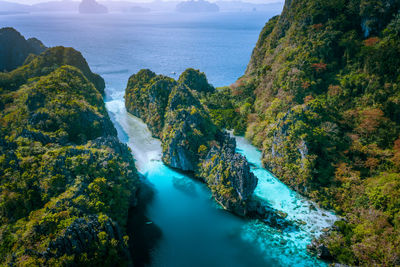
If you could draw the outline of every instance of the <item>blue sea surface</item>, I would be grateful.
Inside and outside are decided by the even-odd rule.
[[[243,75],[260,32],[267,20],[275,14],[254,12],[194,14],[187,15],[174,13],[110,14],[88,16],[77,14],[27,14],[0,16],[0,27],[14,27],[26,37],[35,37],[43,41],[46,46],[70,46],[82,52],[93,71],[98,73],[106,80],[106,106],[117,129],[120,139],[131,147],[138,169],[152,185],[156,194],[149,206],[147,217],[162,229],[162,238],[152,253],[152,266],[190,267],[205,266],[322,266],[326,264],[306,254],[306,245],[334,222],[335,216],[329,212],[322,210],[287,187],[261,166],[261,153],[243,138],[237,138],[239,152],[246,156],[253,166],[252,170],[260,180],[254,194],[266,201],[274,208],[288,214],[288,219],[298,223],[299,229],[295,231],[280,230],[270,227],[259,221],[239,218],[221,209],[212,198],[209,190],[205,185],[185,175],[166,167],[161,161],[161,143],[152,137],[144,123],[125,111],[123,96],[128,77],[143,68],[148,68],[160,74],[168,75],[175,78],[189,66],[205,72],[210,82],[215,86],[229,85]]]

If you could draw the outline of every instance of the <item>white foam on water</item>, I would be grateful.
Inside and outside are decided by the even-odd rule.
[[[131,149],[136,160],[136,165],[139,171],[144,171],[148,168],[149,162],[153,161],[157,161],[161,160],[161,142],[151,136],[151,134],[146,125],[142,120],[128,113],[125,108],[124,102],[120,99],[117,99],[106,102],[106,107],[110,113],[114,116],[116,121],[123,129],[129,137],[127,144]]]
[[[237,151],[245,156],[253,166],[252,170],[259,180],[255,195],[266,201],[275,209],[288,214],[287,219],[291,221],[303,222],[306,224],[298,224],[299,230],[281,230],[273,228],[258,220],[249,220],[239,229],[241,238],[246,242],[257,245],[261,251],[264,251],[266,259],[274,258],[283,266],[326,266],[326,264],[307,253],[306,247],[313,239],[323,233],[323,229],[331,226],[337,218],[333,213],[323,210],[314,203],[304,198],[284,184],[261,166],[261,153],[245,139],[241,137],[236,137],[237,143]],[[119,94],[111,97],[117,97],[106,102],[106,106],[117,127],[120,126],[128,136],[127,143],[132,150],[138,170],[145,175],[149,174],[150,179],[160,184],[156,177],[164,177],[169,172],[177,174],[163,167],[161,160],[161,142],[153,137],[145,124],[142,120],[127,113],[122,96]],[[191,179],[183,175],[177,175],[184,179]],[[162,178],[167,179],[164,183],[170,183],[172,179]],[[152,173],[156,172],[155,178]],[[157,173],[162,170],[162,174]]]
[[[250,223],[246,230],[245,238],[258,242],[261,247],[265,247],[265,251],[270,251],[274,248],[269,244],[274,243],[279,247],[280,259],[292,266],[304,266],[302,259],[311,259],[306,250],[306,246],[315,238],[319,237],[324,231],[324,229],[331,227],[338,218],[334,213],[320,208],[317,204],[303,197],[299,194],[291,189],[274,176],[267,170],[262,167],[261,159],[262,153],[252,145],[249,141],[242,137],[235,137],[237,142],[237,152],[242,153],[253,166],[252,171],[259,179],[258,184],[255,190],[255,195],[269,203],[272,207],[287,214],[287,219],[296,222],[300,230],[294,231],[278,231],[262,224]],[[324,265],[324,263],[319,261],[314,261],[314,265]],[[299,258],[293,256],[295,253]]]

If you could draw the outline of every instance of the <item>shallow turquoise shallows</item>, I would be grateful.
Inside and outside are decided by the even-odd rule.
[[[275,208],[288,214],[288,219],[300,222],[300,230],[280,230],[272,228],[257,220],[249,220],[241,219],[221,209],[211,198],[210,192],[205,185],[193,179],[179,173],[167,167],[160,161],[161,155],[161,148],[160,141],[153,138],[144,123],[139,119],[126,112],[123,101],[118,99],[107,102],[108,109],[127,136],[127,142],[136,158],[139,170],[152,184],[157,193],[147,216],[162,229],[163,237],[153,256],[153,262],[155,266],[321,266],[325,264],[309,256],[306,252],[306,245],[316,236],[322,233],[323,228],[328,227],[334,222],[335,216],[316,207],[316,205],[304,199],[274,177],[266,170],[261,167],[260,157],[261,153],[243,138],[237,138],[239,152],[246,156],[253,165],[253,171],[259,179],[255,194],[268,202]]]
[[[229,85],[243,74],[262,27],[273,14],[252,12],[192,15],[179,15],[172,13],[125,14],[111,14],[88,16],[76,14],[32,14],[0,16],[0,26],[13,26],[26,37],[36,37],[49,46],[61,45],[73,47],[82,52],[92,69],[106,79],[106,106],[117,129],[120,139],[131,147],[140,172],[145,175],[155,190],[155,196],[149,207],[147,217],[161,228],[162,237],[152,256],[154,266],[181,267],[292,266],[322,266],[326,264],[306,254],[306,246],[314,236],[318,235],[335,220],[335,216],[328,212],[313,208],[313,204],[302,198],[261,167],[261,153],[242,138],[237,138],[239,151],[253,164],[253,171],[260,180],[255,194],[269,202],[274,208],[287,213],[289,219],[301,222],[299,231],[278,231],[256,220],[241,219],[221,209],[212,199],[209,191],[204,184],[171,170],[160,162],[160,142],[151,137],[145,125],[138,119],[126,113],[123,102],[123,93],[129,76],[142,68],[150,68],[156,72],[174,77],[188,67],[193,67],[205,72],[210,82],[216,86]]]

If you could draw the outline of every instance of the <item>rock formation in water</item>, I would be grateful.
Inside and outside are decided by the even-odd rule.
[[[0,28],[0,71],[10,71],[22,65],[26,59],[30,54],[39,54],[43,52],[46,48],[43,43],[35,38],[31,38],[27,40],[18,32],[12,28]]]
[[[249,212],[246,204],[250,199],[257,184],[257,178],[251,173],[249,165],[244,157],[235,152],[236,143],[228,134],[218,128],[212,121],[208,113],[200,101],[202,95],[209,93],[215,90],[208,82],[204,74],[196,70],[188,69],[180,77],[178,83],[170,78],[161,75],[157,75],[149,70],[142,70],[129,78],[125,96],[126,105],[128,112],[140,117],[148,124],[153,136],[160,138],[162,142],[163,162],[169,166],[184,171],[192,172],[210,187],[216,200],[227,209],[243,216]]]
[[[201,0],[193,1],[195,0],[191,0],[187,1],[181,2],[176,5],[176,10],[177,12],[188,13],[195,13],[214,12],[219,12],[219,7],[217,4],[208,2],[209,1]]]
[[[108,11],[107,7],[100,4],[95,1],[97,0],[82,0],[82,1],[79,6],[79,13],[84,14],[101,14],[108,13]]]
[[[211,120],[198,99],[194,96],[189,88],[184,84],[179,84],[172,89],[166,111],[163,133],[161,138],[162,142],[163,154],[162,160],[169,166],[185,171],[195,171],[200,160],[199,150],[207,149],[208,143],[215,139],[215,134],[217,133],[217,129]]]
[[[228,210],[232,210],[236,213],[242,215],[246,215],[249,211],[253,211],[246,204],[247,201],[251,199],[253,193],[257,185],[258,180],[251,171],[248,163],[245,157],[235,152],[236,146],[235,138],[230,137],[228,133],[224,132],[218,132],[215,143],[201,161],[198,171],[198,175],[204,179],[211,189],[217,201]]]
[[[122,266],[131,264],[131,258],[127,246],[128,238],[125,233],[129,207],[135,204],[138,176],[130,150],[118,140],[117,133],[106,110],[101,93],[103,88],[96,88],[92,81],[104,83],[101,77],[92,73],[80,53],[70,48],[59,47],[50,49],[40,55],[30,57],[27,64],[7,73],[0,73],[0,208],[0,266],[73,266],[77,265],[100,266]]]
[[[147,124],[153,136],[157,138],[161,138],[164,125],[165,110],[168,103],[168,99],[172,89],[177,83],[171,78],[165,76],[157,75],[149,70],[141,70],[136,75],[132,75],[129,79],[125,95],[125,101],[127,110],[132,114],[143,119]]]

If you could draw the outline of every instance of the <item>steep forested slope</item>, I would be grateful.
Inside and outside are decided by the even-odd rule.
[[[151,71],[144,69],[131,76],[128,82],[125,94],[125,102],[128,112],[140,117],[147,123],[153,135],[161,139],[162,143],[162,160],[167,165],[180,170],[194,173],[210,187],[216,200],[227,209],[241,215],[248,215],[255,212],[255,207],[250,207],[251,198],[257,183],[257,179],[250,171],[250,166],[244,157],[235,152],[236,145],[235,140],[216,126],[200,101],[201,96],[216,91],[207,81],[205,74],[193,69],[187,69],[180,77],[178,81],[161,75],[157,75]]]
[[[335,0],[331,1],[317,0],[287,0],[282,14],[271,19],[265,26],[261,33],[245,75],[229,88],[233,94],[228,101],[237,109],[236,117],[241,117],[245,104],[234,101],[234,97],[254,99],[254,105],[247,112],[247,127],[246,136],[263,151],[263,163],[283,181],[300,192],[317,200],[324,205],[333,208],[345,218],[324,241],[336,261],[351,264],[380,264],[393,265],[400,264],[400,63],[400,0]],[[242,88],[255,88],[251,92]]]
[[[10,72],[0,73],[0,88],[5,88],[10,90],[14,90],[31,79],[50,74],[51,72],[64,65],[69,65],[78,68],[85,76],[89,81],[93,83],[96,88],[100,93],[104,93],[105,84],[104,80],[97,74],[91,72],[87,63],[81,53],[72,48],[60,47],[54,47],[48,49],[39,55],[30,54],[21,67]]]
[[[74,265],[111,266],[126,265],[131,261],[127,246],[127,238],[124,234],[129,206],[133,203],[138,180],[137,172],[130,151],[127,146],[119,142],[116,131],[105,108],[101,93],[104,85],[102,78],[92,73],[80,53],[70,48],[57,47],[50,49],[38,56],[31,57],[28,63],[9,73],[1,73],[0,106],[0,265],[21,266],[47,266]],[[97,83],[97,89],[93,83]]]
[[[23,64],[27,57],[31,54],[39,54],[43,52],[46,48],[41,41],[35,38],[31,38],[27,40],[22,36],[19,32],[12,28],[0,28],[0,71],[9,71],[13,70]]]

